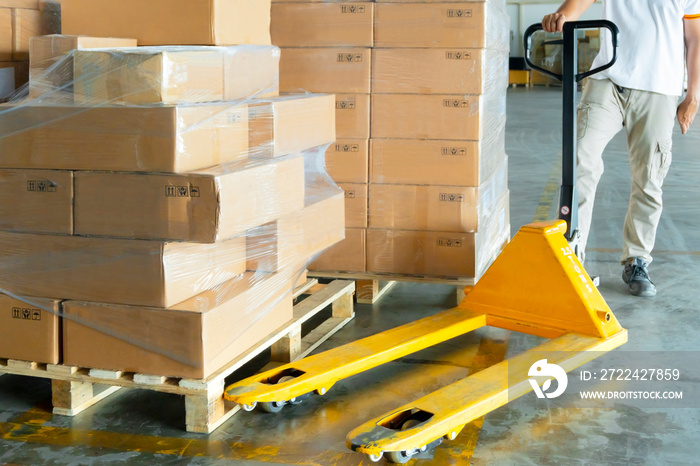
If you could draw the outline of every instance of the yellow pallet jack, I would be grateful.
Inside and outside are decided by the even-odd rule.
[[[606,66],[586,73],[576,74],[576,34],[579,29],[605,27],[612,32],[614,49],[617,43],[617,27],[608,21],[566,22],[562,42],[564,46],[564,75],[554,75],[563,81],[565,98],[564,146],[574,144],[564,152],[564,157],[571,157],[564,167],[560,212],[566,218],[523,226],[493,264],[457,307],[419,320],[245,379],[226,388],[225,399],[241,404],[248,412],[258,406],[267,412],[279,412],[286,404],[297,404],[313,394],[324,395],[338,381],[482,327],[491,326],[552,339],[535,348],[476,373],[366,423],[347,434],[347,444],[352,450],[367,454],[372,461],[379,461],[383,456],[393,463],[405,463],[417,454],[435,448],[445,439],[454,440],[466,424],[530,391],[549,388],[552,377],[538,377],[537,371],[545,364],[555,364],[568,372],[627,342],[627,332],[619,323],[580,262],[575,250],[567,239],[575,236],[576,209],[574,177],[576,83],[585,77],[613,65],[615,58]],[[525,34],[526,56],[532,34],[542,27],[534,24]],[[542,354],[551,355],[548,361],[541,360]],[[567,191],[566,181],[570,181],[571,192]]]

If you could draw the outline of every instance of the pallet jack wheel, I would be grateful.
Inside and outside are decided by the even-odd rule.
[[[282,401],[264,402],[260,402],[258,406],[262,411],[270,413],[277,413],[281,411],[287,403],[293,404],[298,404],[296,398],[292,398],[289,402]],[[277,382],[277,384],[283,383],[294,379],[296,377],[290,376],[286,376],[281,378]]]

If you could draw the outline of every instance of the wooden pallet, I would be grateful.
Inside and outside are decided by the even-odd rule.
[[[309,277],[332,279],[355,280],[357,292],[356,295],[358,304],[374,304],[398,282],[409,282],[454,285],[456,290],[457,302],[460,302],[464,297],[464,291],[465,287],[473,287],[476,280],[467,278],[445,277],[446,278],[391,274],[344,272],[310,271],[308,273]]]
[[[121,388],[145,389],[185,396],[186,426],[188,432],[211,433],[238,411],[240,406],[224,401],[225,379],[261,353],[270,347],[273,361],[290,362],[305,357],[354,318],[353,297],[356,284],[352,281],[337,280],[325,285],[318,284],[317,280],[309,280],[295,291],[294,298],[309,295],[294,306],[294,316],[292,320],[271,333],[257,345],[236,358],[206,379],[187,379],[144,374],[11,360],[0,358],[0,375],[9,374],[52,379],[53,414],[75,416]],[[302,338],[301,325],[329,306],[332,305],[332,315]]]

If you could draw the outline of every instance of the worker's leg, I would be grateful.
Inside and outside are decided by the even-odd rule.
[[[596,189],[604,170],[602,155],[605,148],[609,142],[622,128],[623,122],[622,103],[613,82],[606,80],[589,79],[584,90],[578,109],[577,189],[578,201],[579,228],[581,232],[581,250],[584,251],[588,238],[591,222]]]
[[[651,254],[655,241],[656,233],[662,210],[662,185],[671,163],[672,134],[677,104],[677,97],[641,91],[629,90],[630,94],[625,116],[630,156],[631,188],[630,199],[623,232],[623,251],[621,259],[623,264],[631,261],[640,256],[648,265],[652,260]]]

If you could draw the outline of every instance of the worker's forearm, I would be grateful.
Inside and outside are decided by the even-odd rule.
[[[562,32],[564,23],[568,21],[575,21],[593,4],[595,0],[566,0],[556,12],[545,16],[542,22],[543,29],[548,32]]]
[[[686,62],[688,77],[688,87],[686,96],[679,106],[676,114],[682,133],[685,134],[690,128],[698,111],[700,100],[700,20],[694,19],[684,19],[684,32],[686,51]]]
[[[596,0],[566,0],[560,7],[556,12],[562,14],[566,17],[567,21],[574,21],[578,19]]]
[[[686,99],[696,102],[700,102],[700,39],[696,38],[686,40],[686,58],[688,77],[688,85]]]

